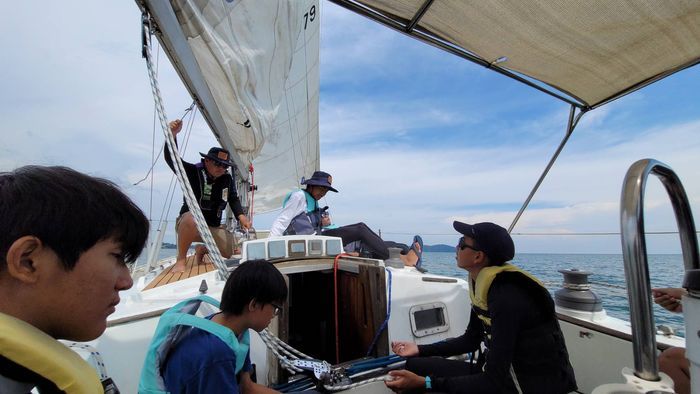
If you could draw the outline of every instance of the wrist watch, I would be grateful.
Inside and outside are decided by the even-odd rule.
[[[432,389],[432,384],[430,376],[426,376],[425,379],[425,389],[428,390]]]

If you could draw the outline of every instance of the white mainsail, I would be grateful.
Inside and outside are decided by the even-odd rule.
[[[319,0],[280,1],[274,0],[174,0],[167,2],[148,0],[142,4],[157,24],[160,40],[186,85],[201,107],[204,115],[220,143],[231,152],[242,178],[249,181],[249,169],[252,164],[254,181],[258,188],[255,192],[254,209],[257,214],[280,208],[283,196],[292,188],[298,185],[301,177],[308,176],[319,167],[318,107],[319,85]]]

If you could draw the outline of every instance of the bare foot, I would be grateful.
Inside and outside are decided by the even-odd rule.
[[[186,258],[181,258],[183,259],[178,259],[175,264],[172,268],[170,272],[173,273],[181,273],[185,271],[186,265]]]
[[[207,248],[203,245],[197,245],[195,248],[195,263],[198,265],[204,264],[203,259],[204,255],[208,253]]]
[[[400,255],[400,257],[403,262],[405,266],[415,266],[418,260],[418,256],[417,255],[413,250],[409,250],[407,254],[403,255]]]
[[[414,242],[413,248],[408,251],[405,255],[400,255],[401,260],[403,261],[405,266],[416,266],[419,259],[418,253],[421,253],[421,247],[419,242]]]
[[[349,256],[358,257],[360,256],[360,253],[358,252],[346,252]]]

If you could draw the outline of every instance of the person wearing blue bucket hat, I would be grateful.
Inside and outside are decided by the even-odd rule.
[[[312,177],[308,179],[302,178],[301,183],[302,185],[319,186],[326,189],[326,191],[338,192],[339,191],[332,187],[332,176],[326,172],[320,171],[315,171],[312,176]]]
[[[338,227],[332,225],[327,211],[328,207],[319,207],[318,201],[324,197],[328,191],[339,192],[332,186],[333,178],[329,173],[322,171],[315,171],[310,178],[302,178],[301,182],[306,188],[292,191],[287,194],[283,202],[283,209],[272,224],[270,233],[270,237],[299,234],[320,234],[330,236],[336,236],[342,238],[344,246],[359,243],[364,251],[371,257],[385,260],[389,258],[389,247],[396,247],[402,249],[400,257],[405,265],[420,267],[423,242],[420,236],[415,236],[410,247],[404,244],[383,240],[363,222]]]
[[[461,234],[455,250],[457,266],[469,272],[469,292],[472,308],[467,331],[461,336],[430,344],[420,345],[405,341],[392,341],[392,350],[398,355],[407,358],[404,370],[391,371],[392,380],[385,384],[394,391],[433,391],[438,392],[563,394],[575,391],[577,386],[561,329],[557,320],[551,295],[537,278],[507,261],[514,259],[515,251],[514,242],[506,229],[496,224],[488,222],[472,224],[454,221],[453,228]],[[466,353],[476,357],[476,363],[438,358]],[[486,350],[482,351],[482,342]]]

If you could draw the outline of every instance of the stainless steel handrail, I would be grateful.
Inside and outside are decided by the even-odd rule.
[[[643,159],[634,163],[629,169],[624,180],[621,201],[621,234],[623,255],[630,308],[635,371],[635,375],[645,380],[654,381],[659,380],[656,352],[656,341],[652,305],[644,227],[643,198],[648,174],[654,174],[660,179],[670,197],[678,225],[685,268],[686,270],[700,268],[700,260],[698,256],[698,245],[694,223],[687,196],[678,177],[669,166],[653,159]]]

